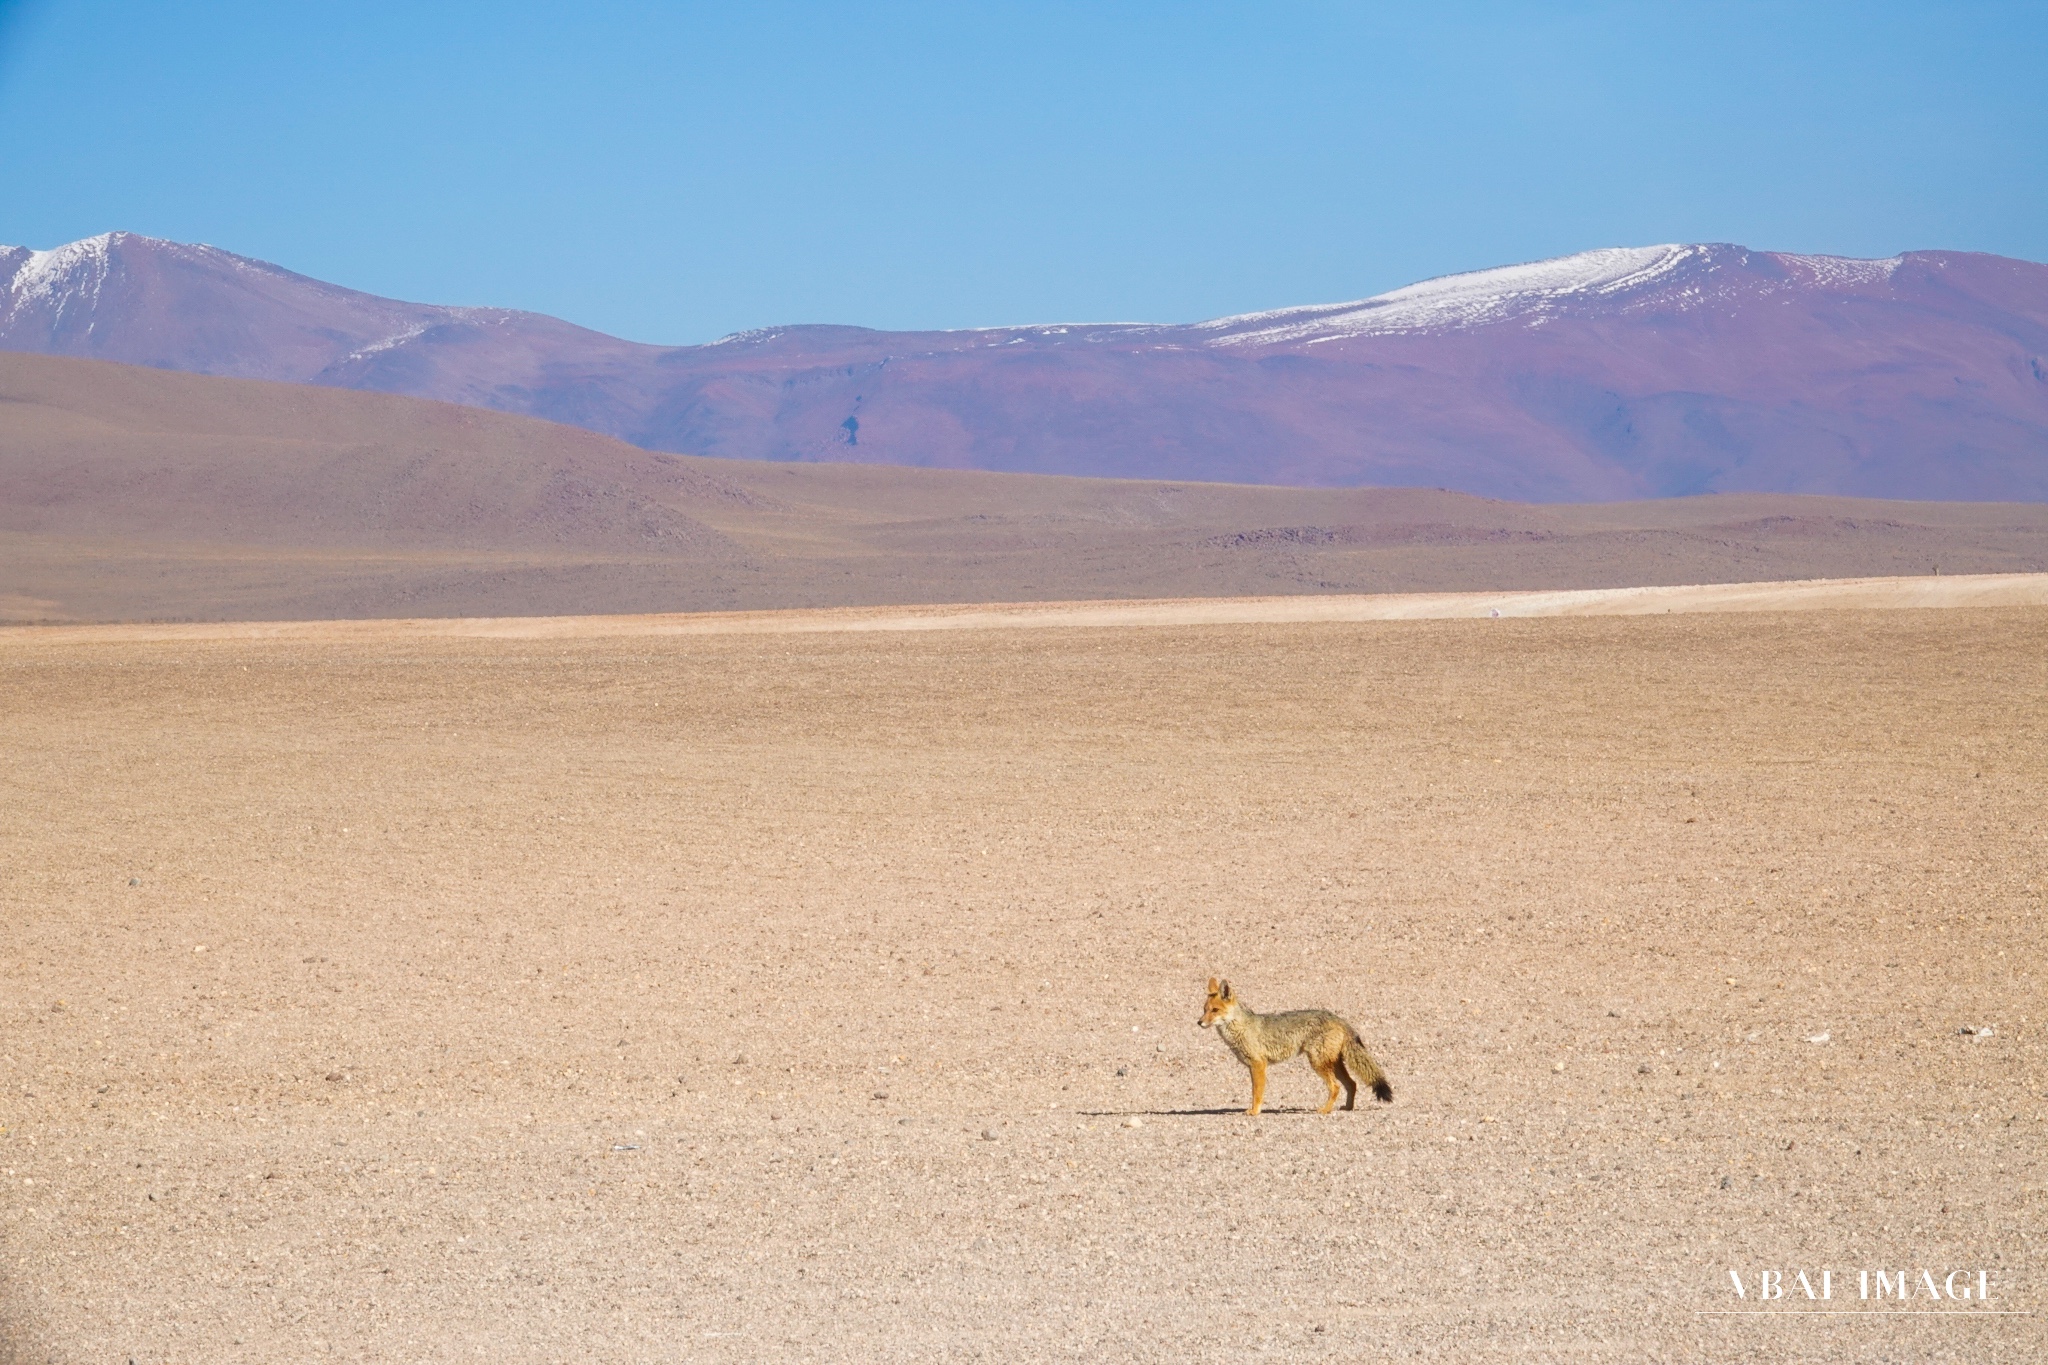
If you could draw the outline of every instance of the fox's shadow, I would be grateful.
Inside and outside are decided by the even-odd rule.
[[[1106,1117],[1111,1118],[1142,1117],[1246,1116],[1243,1108],[1238,1106],[1227,1107],[1135,1110],[1116,1110],[1076,1111],[1085,1117]],[[1257,1117],[1281,1114],[1318,1114],[1318,1110],[1309,1106],[1267,1105]]]

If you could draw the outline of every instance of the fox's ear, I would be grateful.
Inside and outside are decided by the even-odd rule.
[[[1219,985],[1218,978],[1212,976],[1208,981],[1208,991],[1211,995],[1215,995],[1219,993]]]
[[[1231,998],[1233,993],[1229,982],[1226,980],[1221,983],[1221,996],[1226,999]]]

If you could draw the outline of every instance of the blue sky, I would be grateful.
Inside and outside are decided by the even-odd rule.
[[[1939,246],[2048,260],[2048,3],[1506,4],[900,3],[292,5],[0,0],[0,241],[43,247],[113,228],[211,243],[350,286],[414,300],[526,307],[641,340],[687,343],[766,323],[823,321],[905,328],[1100,319],[1178,320],[1375,293],[1422,277],[1607,245],[1698,239],[1860,256]]]

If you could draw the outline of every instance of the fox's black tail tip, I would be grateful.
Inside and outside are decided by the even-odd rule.
[[[1394,1097],[1392,1087],[1386,1079],[1382,1077],[1374,1082],[1372,1088],[1375,1097],[1379,1102],[1391,1103]]]

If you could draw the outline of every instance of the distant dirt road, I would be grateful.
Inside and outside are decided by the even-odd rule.
[[[1332,600],[812,615],[802,631],[669,618],[0,631],[0,1355],[19,1362],[1189,1360],[2037,1362],[2048,1357],[2043,1245],[2048,1211],[2048,607],[1959,605],[2038,582],[1940,580],[1601,598],[1648,615],[1504,618],[1191,624],[1173,613],[1325,608]],[[1220,972],[1257,1008],[1328,1006],[1356,1022],[1392,1076],[1397,1103],[1321,1118],[1306,1067],[1276,1068],[1264,1117],[1245,1118],[1246,1073],[1196,1022],[1205,978]],[[1774,1303],[1836,1319],[1739,1316],[1729,1274],[1832,1270],[1835,1300]],[[1753,610],[1768,592],[1899,607],[1932,593],[1950,610]],[[1985,1273],[1989,1303],[1924,1296],[1920,1271]],[[1913,1299],[1853,1299],[1859,1269],[1914,1272]],[[1037,625],[1037,629],[821,629],[827,622]]]
[[[1711,612],[1916,609],[2048,605],[2048,573],[1880,578],[1488,593],[1444,593],[983,604],[643,615],[57,626],[0,628],[0,643],[9,638],[50,642],[441,638],[571,639],[700,634],[1039,628],[1121,628],[1572,616],[1616,616]]]

